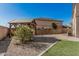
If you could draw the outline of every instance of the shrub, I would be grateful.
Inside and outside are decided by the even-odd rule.
[[[15,28],[17,29],[15,30],[14,35],[16,38],[17,41],[18,39],[21,43],[25,43],[26,41],[30,41],[33,35],[33,29],[27,26],[20,26]]]

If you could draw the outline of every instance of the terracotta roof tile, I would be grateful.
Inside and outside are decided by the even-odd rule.
[[[33,20],[39,20],[50,21],[55,21],[62,22],[64,21],[56,19],[48,18],[36,18]]]

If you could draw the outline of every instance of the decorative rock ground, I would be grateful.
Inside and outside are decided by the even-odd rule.
[[[22,45],[17,45],[13,44],[15,41],[13,38],[8,49],[5,55],[8,56],[6,55],[11,56],[34,56],[38,55],[52,44],[57,41],[57,39],[50,37],[35,37],[32,42],[27,42],[26,44]]]

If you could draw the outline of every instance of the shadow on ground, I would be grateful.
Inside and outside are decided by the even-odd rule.
[[[59,39],[52,37],[34,37],[33,40],[35,42],[40,42],[49,43],[53,43],[57,41],[59,41]]]
[[[5,53],[6,52],[11,40],[8,38],[4,38],[4,39],[0,41],[0,53]]]

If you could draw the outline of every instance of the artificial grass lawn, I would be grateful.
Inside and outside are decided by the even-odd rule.
[[[43,56],[79,56],[79,42],[67,41],[62,41],[64,40],[60,41],[46,52],[46,53],[43,54]]]

